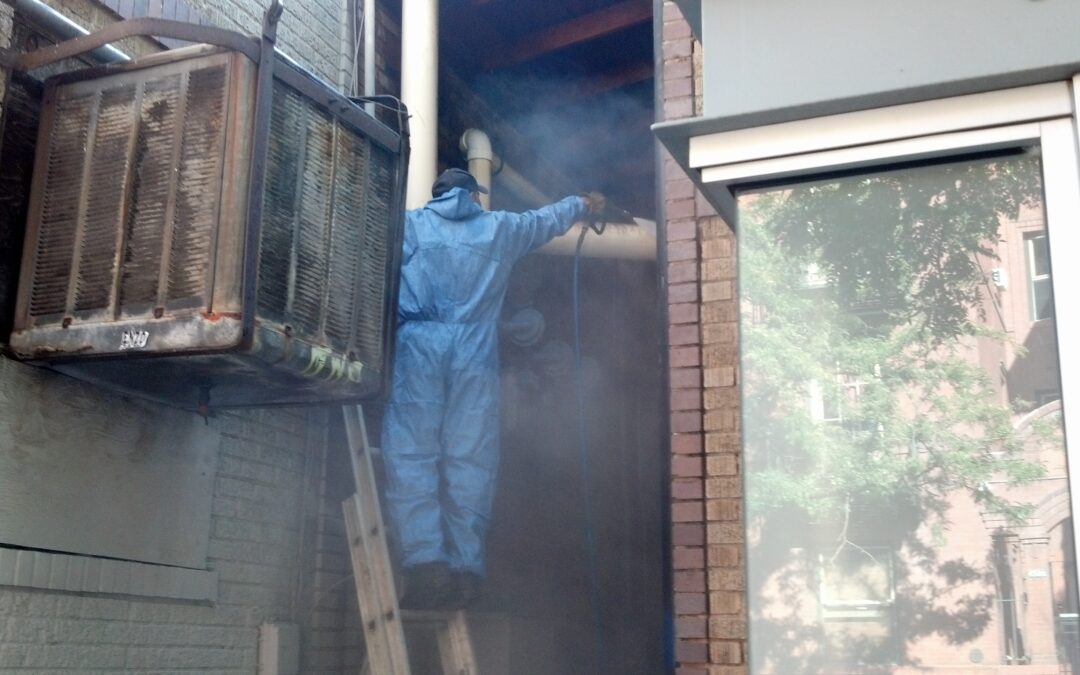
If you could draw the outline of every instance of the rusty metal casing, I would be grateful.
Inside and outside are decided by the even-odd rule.
[[[19,356],[130,393],[186,407],[255,405],[365,399],[381,394],[390,366],[402,226],[408,130],[386,126],[294,65],[275,56],[268,134],[255,133],[259,65],[246,53],[201,44],[116,65],[57,76],[46,83],[11,349]],[[256,206],[249,191],[252,171],[265,172]]]

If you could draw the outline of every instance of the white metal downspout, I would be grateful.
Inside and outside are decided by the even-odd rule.
[[[363,90],[364,96],[374,96],[376,92],[376,58],[375,54],[376,48],[375,41],[377,17],[375,0],[364,0],[363,9],[364,70],[363,81]],[[375,108],[374,103],[366,103],[365,108],[369,115],[375,115]]]
[[[411,151],[406,199],[406,209],[421,208],[430,198],[431,186],[436,178],[437,160],[437,144],[438,50],[438,0],[404,0],[402,4],[402,98],[410,113],[410,133]]]
[[[490,193],[493,157],[491,142],[487,134],[479,129],[472,128],[465,131],[460,140],[461,150],[466,153],[469,173],[475,177],[480,186],[488,189]],[[481,193],[480,200],[482,208],[486,210],[490,209],[490,195]]]
[[[27,16],[55,32],[63,39],[69,39],[89,34],[89,31],[50,6],[39,0],[15,0],[14,5],[15,10]],[[130,60],[129,56],[110,44],[98,48],[90,52],[92,56],[102,62],[108,63],[126,61]]]

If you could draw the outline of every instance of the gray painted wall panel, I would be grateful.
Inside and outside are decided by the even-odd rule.
[[[102,392],[93,386],[0,358],[0,544],[196,568],[205,567],[210,528],[211,497],[221,436],[195,415]]]
[[[939,95],[980,91],[980,80],[993,87],[988,77],[1001,81],[1012,76],[1014,85],[1065,76],[1080,62],[1080,0],[754,0],[701,0],[704,60],[704,116],[728,117],[800,106],[820,105],[818,114],[844,111],[840,100],[881,96],[883,102],[894,103],[926,97],[918,92],[934,88]],[[911,96],[894,95],[908,90]]]

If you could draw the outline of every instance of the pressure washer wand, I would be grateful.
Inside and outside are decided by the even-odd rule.
[[[619,223],[636,224],[634,217],[629,212],[614,205],[609,199],[605,198],[603,209],[596,213],[588,213],[586,220],[589,228],[599,235],[603,233],[609,223]],[[578,245],[580,250],[581,241]]]
[[[631,213],[614,205],[609,200],[603,214],[609,223],[617,223],[636,224],[636,220]]]

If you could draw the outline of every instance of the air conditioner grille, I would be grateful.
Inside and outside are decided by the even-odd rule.
[[[84,157],[89,124],[96,98],[93,94],[58,102],[47,152],[40,226],[34,258],[35,277],[30,297],[29,314],[36,317],[62,313],[66,310],[72,254],[78,220]]]
[[[267,151],[267,170],[261,231],[258,289],[258,304],[259,314],[269,320],[285,323],[291,280],[293,241],[298,215],[298,193],[302,186],[303,145],[306,141],[306,107],[298,97],[288,97],[275,86],[275,103],[272,111]]]
[[[181,302],[189,305],[207,302],[221,180],[227,76],[225,66],[221,65],[136,82],[125,80],[85,95],[70,94],[58,102],[49,134],[39,232],[32,266],[33,280],[28,314],[33,317],[94,313],[150,316],[156,307]]]
[[[389,254],[387,238],[389,233],[385,223],[391,218],[393,201],[391,190],[395,159],[391,152],[370,145],[368,169],[367,193],[368,203],[365,210],[364,229],[364,247],[361,260],[361,286],[356,318],[356,332],[358,343],[358,353],[362,359],[372,359],[377,362],[383,358],[384,332],[386,327],[385,321],[361,321],[365,317],[384,316],[387,278],[383,271],[386,267]],[[395,321],[394,316],[388,316],[389,321]]]
[[[335,169],[336,175],[332,217],[328,275],[329,291],[326,306],[326,332],[329,342],[342,350],[355,351],[353,340],[361,256],[366,247],[363,217],[367,187],[366,164],[368,154],[367,143],[338,126],[335,136]]]
[[[296,333],[314,336],[339,352],[352,352],[364,363],[382,362],[383,321],[371,319],[384,316],[387,255],[387,222],[390,217],[394,157],[386,151],[376,150],[368,139],[358,135],[287,86],[275,83],[260,252],[259,315],[289,325]]]
[[[146,82],[138,124],[137,138],[134,153],[135,168],[132,189],[132,208],[127,223],[120,297],[126,315],[146,314],[156,303],[168,204],[173,175],[174,149],[177,133],[177,111],[183,79],[179,73],[170,76]]]
[[[76,274],[75,310],[80,311],[107,309],[110,304],[117,263],[117,224],[120,220],[123,203],[121,198],[123,185],[130,159],[129,151],[136,96],[136,86],[128,85],[104,91],[99,100],[97,118],[90,158],[93,167],[89,173],[85,217],[79,244],[80,252]]]
[[[303,157],[298,228],[295,241],[295,268],[293,272],[294,285],[290,306],[290,322],[303,333],[321,337],[320,323],[325,301],[327,256],[326,252],[329,235],[329,212],[332,207],[333,167],[333,121],[317,109],[309,108],[306,112],[306,151]],[[286,97],[292,101],[298,97],[291,90]]]
[[[201,304],[207,302],[209,270],[213,260],[212,252],[219,208],[224,134],[223,123],[226,111],[224,89],[226,80],[224,67],[193,70],[188,79],[186,109],[178,170],[169,267],[168,300],[173,302],[194,298]]]

